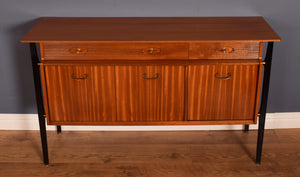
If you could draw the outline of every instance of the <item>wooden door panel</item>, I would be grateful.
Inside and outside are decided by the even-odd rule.
[[[115,99],[114,66],[84,65],[74,65],[70,66],[66,65],[48,65],[44,66],[45,72],[49,113],[48,117],[50,118],[49,123],[62,122],[65,124],[70,123],[72,124],[78,122],[112,122],[116,120]]]
[[[188,78],[188,120],[255,120],[257,101],[258,83],[259,65],[257,64],[248,65],[236,64],[212,64],[210,65],[191,65],[188,67],[189,71]]]
[[[165,65],[161,66],[136,66],[116,66],[116,87],[117,109],[117,121],[135,121],[139,122],[164,121],[183,121],[184,99],[184,66],[169,66]]]

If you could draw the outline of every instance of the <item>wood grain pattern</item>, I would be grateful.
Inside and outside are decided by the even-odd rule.
[[[258,115],[259,114],[260,100],[261,90],[262,86],[261,88],[262,83],[263,71],[264,65],[263,67],[263,62],[260,58],[259,60],[259,64],[260,63],[258,67],[259,67],[259,69],[257,81],[257,89],[255,104],[255,108],[254,113]],[[254,122],[256,125],[258,117],[258,116],[254,116]],[[262,49],[262,47],[260,48]],[[262,50],[260,51],[262,52]]]
[[[239,63],[233,64],[197,65],[190,65],[189,68],[188,95],[188,120],[256,120],[255,118],[257,113],[254,112],[257,104],[256,100],[257,94],[260,90],[258,87],[259,62],[255,65],[239,65]],[[227,77],[230,72],[231,76],[228,80],[222,80],[215,77],[215,73],[219,73],[219,77]]]
[[[117,121],[124,121],[138,122],[142,121],[146,122],[159,121],[176,121],[183,120],[184,104],[184,66],[169,66],[165,65],[159,66],[138,66],[116,66],[116,83]],[[153,78],[157,77],[156,72],[160,77],[155,80],[146,80],[143,76],[145,73],[147,78]]]
[[[189,53],[189,59],[258,59],[259,57],[259,42],[220,42],[216,43],[192,43],[190,44]],[[225,49],[227,51],[221,51]]]
[[[93,43],[45,43],[43,44],[44,54],[44,59],[47,60],[99,60],[103,59],[108,60],[124,59],[131,60],[145,60],[149,59],[153,60],[160,59],[188,59],[188,44],[180,43],[131,43],[121,43],[123,44],[115,43],[113,44]],[[80,51],[76,52],[76,49]],[[153,51],[150,50],[153,49]]]
[[[41,76],[41,80],[42,84],[41,88],[42,86],[43,101],[45,113],[44,117],[45,115],[46,117],[50,115],[49,111],[48,98],[47,89],[49,88],[47,88],[45,70],[45,66],[44,68],[43,64],[40,63],[40,67],[39,65]],[[49,123],[49,120],[47,120],[47,123]]]
[[[50,124],[73,125],[159,125],[246,124],[256,123],[256,116],[258,109],[262,68],[262,41],[277,41],[281,40],[265,21],[262,17],[222,17],[130,18],[53,18],[45,17],[40,19],[28,34],[23,38],[22,42],[39,42],[41,46],[41,59],[43,88],[47,115]],[[218,71],[220,77],[226,77],[230,72],[233,76],[228,80],[221,80],[214,77]],[[75,81],[71,79],[73,72],[77,78],[81,78],[88,74],[88,80]],[[157,77],[156,72],[161,76],[155,80],[144,80],[143,75],[150,78]]]
[[[265,130],[263,161],[261,165],[254,164],[257,136],[257,131],[250,131],[247,133],[240,131],[124,131],[120,132],[106,131],[89,132],[79,131],[63,131],[63,135],[57,135],[55,131],[48,131],[48,141],[50,157],[50,165],[46,167],[42,164],[42,154],[40,148],[40,137],[38,131],[0,131],[0,166],[1,176],[14,177],[54,177],[98,176],[113,177],[195,177],[201,176],[210,177],[263,177],[267,176],[278,177],[299,177],[300,163],[300,129],[278,129],[274,130]]]
[[[164,42],[168,41],[175,42],[184,42],[189,41],[193,42],[208,41],[280,41],[280,38],[272,29],[262,17],[149,17],[103,18],[87,18],[65,17],[42,17],[24,37],[21,41],[24,42],[36,42],[40,43],[47,42],[96,42],[124,42],[129,41],[133,42],[160,41]]]
[[[59,124],[59,122],[63,122],[65,124],[72,124],[72,122],[82,122],[104,121],[114,122],[116,118],[115,99],[114,66],[96,66],[90,65],[68,66],[60,66],[52,65],[50,66],[44,66],[46,81],[48,103],[49,107],[48,124]],[[71,77],[73,73],[76,78],[83,78],[87,74],[87,79],[83,80],[75,80]]]
[[[95,65],[121,65],[125,66],[136,65],[144,66],[157,65],[183,65],[204,64],[214,64],[219,63],[230,64],[234,64],[238,61],[241,65],[256,64],[257,64],[258,60],[244,59],[230,59],[222,60],[202,59],[200,60],[154,60],[156,61],[150,60],[45,60],[40,62],[44,65],[82,65],[86,64]]]

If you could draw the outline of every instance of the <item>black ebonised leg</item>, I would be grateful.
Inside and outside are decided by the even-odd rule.
[[[36,44],[34,43],[30,43],[30,49],[31,53],[32,65],[34,80],[35,90],[35,94],[38,112],[39,125],[40,129],[40,133],[42,145],[43,154],[44,162],[45,165],[48,165],[49,163],[48,155],[47,138],[46,130],[45,117],[44,118],[45,112],[43,103],[42,88],[40,74],[40,69],[38,65],[39,61],[39,59],[37,53]]]
[[[272,59],[273,47],[273,42],[269,42],[268,44],[266,56],[265,61],[264,74],[263,83],[262,94],[261,105],[259,113],[260,113],[259,120],[258,138],[257,142],[257,146],[256,163],[259,164],[261,163],[261,158],[263,142],[264,133],[265,123],[266,113],[268,97],[269,89],[270,76]]]
[[[61,126],[59,124],[57,127],[57,134],[61,134]]]
[[[245,125],[244,126],[244,132],[248,132],[249,130],[249,125],[247,124]]]

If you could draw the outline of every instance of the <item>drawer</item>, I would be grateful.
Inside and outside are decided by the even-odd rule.
[[[192,43],[190,44],[189,57],[191,59],[258,59],[260,54],[260,43],[258,42],[220,42],[214,43],[208,42],[210,43]]]
[[[122,59],[129,60],[145,60],[168,59],[188,59],[188,44],[180,43],[120,43],[116,44],[110,43],[45,43],[42,45],[43,51],[43,56],[44,60],[80,60],[84,59],[89,60],[104,60],[102,59],[115,60]]]

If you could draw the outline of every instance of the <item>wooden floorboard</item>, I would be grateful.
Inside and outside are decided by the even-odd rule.
[[[64,131],[59,136],[53,131],[48,131],[48,139],[50,166],[43,166],[42,160],[39,131],[0,131],[0,176],[26,176],[30,177],[41,176],[45,177],[74,176],[143,177],[234,177],[300,177],[300,129],[283,129],[281,130],[265,130],[265,136],[262,160],[262,164],[258,165],[254,163],[255,158],[257,131],[249,131],[247,134],[242,131],[174,131],[146,132],[109,132],[95,131],[91,132],[73,131]]]

